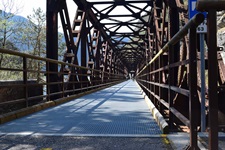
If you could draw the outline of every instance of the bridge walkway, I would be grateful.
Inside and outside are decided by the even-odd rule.
[[[59,138],[58,140],[63,137],[65,142],[65,137],[84,137],[89,138],[90,143],[95,141],[97,139],[104,137],[105,144],[110,141],[116,140],[121,142],[125,139],[130,141],[122,145],[126,147],[139,141],[131,139],[135,138],[140,139],[145,139],[141,145],[151,146],[162,149],[167,147],[163,141],[166,139],[161,138],[161,132],[150,111],[142,95],[138,86],[135,81],[129,80],[124,82],[97,92],[75,99],[74,100],[58,106],[44,110],[34,114],[0,125],[0,133],[2,140],[0,144],[1,149],[6,148],[1,146],[10,145],[8,141],[13,141],[16,143],[24,140],[18,140],[14,141],[11,137],[19,136],[19,138],[36,137],[45,137],[50,141],[55,138]],[[72,141],[70,142],[74,144],[74,140],[68,139]],[[92,137],[99,137],[91,140]],[[35,141],[41,140],[39,138],[34,140]],[[55,142],[56,145],[62,142]],[[116,138],[123,138],[119,140]],[[134,147],[135,150],[138,147]],[[98,147],[97,149],[102,149]],[[110,138],[114,137],[114,139]]]

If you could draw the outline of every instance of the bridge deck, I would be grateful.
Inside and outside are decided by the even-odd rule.
[[[153,118],[150,112],[148,107],[145,102],[138,87],[134,81],[130,80],[111,87],[82,97],[56,107],[45,110],[2,125],[0,127],[0,134],[19,135],[64,135],[87,136],[110,136],[145,137],[157,135],[161,134],[160,130]]]

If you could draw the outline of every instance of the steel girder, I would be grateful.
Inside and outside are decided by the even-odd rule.
[[[54,86],[54,87],[50,84],[48,88],[50,93],[59,91],[63,89],[66,90],[72,90],[82,88],[90,85],[91,84],[93,85],[97,82],[104,82],[112,77],[112,73],[120,74],[124,75],[124,64],[113,54],[115,53],[113,45],[109,39],[105,31],[98,25],[98,21],[96,17],[92,17],[95,15],[90,9],[82,9],[87,7],[83,0],[80,4],[77,0],[78,7],[73,23],[71,24],[68,12],[67,5],[65,0],[48,0],[47,3],[47,46],[47,57],[49,58],[58,60],[58,47],[57,43],[58,31],[58,27],[57,23],[58,17],[58,13],[60,16],[64,33],[67,49],[64,55],[63,60],[66,64],[61,66],[60,74],[50,74],[47,79],[48,83],[55,82],[64,82],[63,86]],[[53,64],[47,64],[48,71],[53,72],[58,72],[58,66]],[[85,69],[87,66],[90,70]],[[69,95],[74,93],[75,92],[69,93]],[[50,99],[57,99],[57,97],[53,98]],[[81,5],[85,6],[84,8]]]
[[[58,7],[59,1],[51,0],[47,0],[47,14],[46,12],[47,18],[47,27],[48,27],[46,32],[47,36],[46,41],[47,48],[46,57],[52,59],[58,60],[58,44],[57,42],[53,43],[50,42],[54,41],[58,41]],[[46,70],[49,72],[58,72],[58,68],[57,64],[52,63],[48,63],[47,65],[46,63]],[[58,81],[58,75],[56,74],[49,74],[47,77],[47,82],[49,83]],[[57,92],[59,91],[58,87],[53,85],[48,85],[47,88],[48,93],[52,93]],[[47,99],[56,99],[59,97],[57,96],[52,96]]]
[[[64,33],[66,38],[67,46],[67,52],[64,56],[64,60],[65,62],[83,66],[84,67],[89,67],[91,70],[79,72],[79,70],[75,68],[69,68],[65,66],[62,68],[68,72],[68,81],[74,81],[78,82],[82,81],[88,81],[87,76],[81,76],[79,75],[75,77],[69,77],[71,76],[70,72],[73,70],[76,73],[84,75],[86,74],[89,76],[90,74],[90,84],[95,84],[91,81],[100,79],[102,83],[105,80],[109,79],[109,75],[112,71],[111,66],[114,66],[113,56],[114,52],[112,49],[113,46],[110,41],[107,34],[97,25],[96,18],[93,17],[93,13],[90,9],[86,9],[86,3],[82,3],[85,1],[80,2],[76,2],[78,6],[78,9],[73,22],[72,28],[70,28],[69,20],[68,15],[68,11],[66,7],[66,1],[63,6],[61,11],[60,9],[60,14],[63,25]],[[81,59],[80,65],[77,56],[78,56],[78,51],[80,51]],[[101,70],[101,72],[93,74],[93,69]],[[89,86],[87,85],[81,85],[84,86]],[[85,7],[80,6],[84,5]]]
[[[91,0],[84,0],[82,1],[78,0],[74,0],[80,9],[82,9],[88,13],[91,18],[90,20],[96,28],[101,32],[102,36],[108,43],[113,51],[114,54],[117,55],[117,59],[120,59],[122,64],[124,64],[129,71],[136,70],[138,64],[145,61],[145,50],[146,52],[145,45],[146,37],[145,35],[147,30],[146,30],[149,25],[149,19],[151,15],[151,9],[154,1],[145,0],[137,1],[124,0],[118,1],[109,1],[95,2]],[[120,13],[121,10],[126,12]]]

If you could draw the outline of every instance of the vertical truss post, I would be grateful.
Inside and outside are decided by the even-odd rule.
[[[146,82],[147,80],[146,84],[147,83],[146,87],[149,91],[150,87],[150,82],[149,84],[150,78],[150,66],[149,66],[145,69],[147,70],[146,73]],[[145,43],[145,47],[146,51],[145,55],[147,56],[145,56],[146,62],[145,60],[146,64],[147,66],[148,61],[149,63],[150,57],[150,52],[148,51],[150,51],[149,47],[147,43]],[[148,91],[146,91],[148,97],[150,97],[150,92]],[[147,34],[148,36],[148,33]]]
[[[111,69],[111,73],[114,74],[115,74],[115,54],[116,53],[112,52],[112,62],[111,66],[112,64]]]
[[[99,36],[100,38],[100,33],[97,29],[93,29],[93,32],[91,36],[90,37],[90,41],[88,51],[89,56],[88,61],[88,68],[90,68],[89,72],[88,70],[88,75],[90,75],[90,82],[91,84],[95,84],[95,83],[98,78],[99,74],[100,73],[92,70],[90,69],[99,69],[99,50],[100,40]]]
[[[170,0],[169,3],[170,3],[169,6],[170,6],[169,10],[170,22],[169,21],[170,27],[169,27],[170,29],[169,38],[172,38],[179,30],[180,25],[179,21],[180,23],[179,16],[179,11],[176,4],[175,0]],[[173,53],[174,57],[174,62],[177,62],[179,60],[179,56],[180,46],[179,42],[176,42],[178,43],[173,46],[174,51],[176,51],[176,53]],[[174,76],[178,76],[178,70],[176,67]],[[176,82],[175,85],[177,84],[177,81],[174,82]]]
[[[119,76],[120,72],[120,62],[118,58],[117,63],[117,73]]]
[[[81,54],[81,66],[83,67],[87,67],[87,43],[88,37],[87,39],[88,28],[86,26],[86,18],[85,16],[85,21],[84,19],[82,26],[83,24],[81,31],[80,30],[81,34],[80,36],[81,40],[81,48],[80,46],[81,50],[80,48]],[[80,72],[82,75],[80,78],[81,82],[81,87],[83,87],[87,86],[87,70],[82,69]]]
[[[53,0],[47,0],[47,30],[46,28],[47,35],[46,39],[47,49],[47,53],[46,51],[47,58],[58,60],[58,13],[55,6],[55,1]],[[58,81],[58,73],[57,75],[58,69],[58,65],[53,63],[48,63],[50,64],[46,65],[47,74],[50,74],[48,75],[47,76],[47,91],[51,92],[47,94],[58,92],[58,86],[55,84],[50,84]],[[54,95],[56,96],[49,96],[50,100],[53,100],[59,98],[58,95]],[[55,73],[52,73],[53,72]]]
[[[109,78],[110,82],[112,78],[111,73],[112,75],[112,70],[113,64],[112,66],[113,60],[113,51],[111,48],[108,55],[108,60],[109,62],[107,70],[108,70],[109,74]]]
[[[98,38],[97,47],[95,55],[95,61],[96,61],[95,65],[95,69],[100,70],[100,66],[101,62],[100,52],[102,44],[100,33],[100,31],[98,31]],[[96,80],[100,80],[100,75],[101,73],[100,72],[96,72],[96,78],[95,76]]]
[[[154,20],[156,33],[155,36],[156,36],[155,39],[156,37],[155,43],[156,41],[155,45],[156,43],[156,49],[159,50],[162,48],[161,42],[162,28],[161,29],[162,19],[163,19],[161,15],[162,11],[162,0],[159,0],[155,2],[154,5]]]
[[[164,46],[164,45],[167,41],[167,33],[168,23],[166,19],[167,13],[167,7],[165,3],[165,1],[162,5],[163,9],[162,7],[162,28],[161,41],[161,45]]]
[[[198,146],[197,141],[198,143],[197,136],[197,125],[198,119],[196,114],[198,114],[198,104],[197,85],[197,45],[197,41],[196,28],[191,28],[189,33],[189,37],[190,41],[189,42],[189,75],[188,73],[189,81],[189,89],[190,93],[189,98],[189,109],[190,131],[190,145],[188,149],[193,150],[193,149],[197,150],[199,149]]]
[[[209,105],[209,149],[212,150],[217,150],[218,148],[218,97],[217,92],[218,87],[217,85],[218,77],[218,73],[217,50],[217,33],[216,14],[216,10],[209,10],[208,13],[207,23],[208,27],[207,30],[208,52],[208,62],[208,85]]]
[[[161,39],[163,29],[162,28],[162,21],[163,23],[162,13],[163,1],[161,0],[159,0],[154,2],[154,16],[155,32],[155,41],[154,39],[155,49],[153,49],[157,52],[156,53],[162,48]],[[155,83],[159,83],[160,79],[160,74],[161,73],[158,72],[154,73],[154,81]],[[156,85],[154,85],[154,89],[153,89],[155,94],[159,96],[160,96],[160,87]],[[159,61],[161,60],[158,60],[153,63],[154,70],[157,70],[160,66],[158,65],[160,65]],[[159,104],[157,99],[155,96],[153,97],[154,103],[157,107],[158,109]]]
[[[108,48],[108,42],[107,41],[103,43],[102,44],[102,54],[101,55],[102,59],[102,63],[100,67],[101,67],[102,72],[102,76],[101,76],[103,84],[105,81],[106,83],[106,77],[107,63]]]
[[[169,3],[169,19],[170,17],[169,24],[169,41],[179,30],[179,14],[177,6],[175,0],[170,0]],[[178,43],[172,46],[170,46],[169,51],[169,55],[168,60],[170,65],[171,64],[177,62],[179,57],[179,52],[180,48],[179,45],[179,41]],[[175,77],[179,76],[178,75],[178,69],[173,67],[173,68],[169,66],[169,86],[175,86],[177,85],[177,81]],[[170,107],[174,107],[175,99],[175,93],[171,90],[169,89],[168,93],[169,97],[169,103]],[[172,129],[174,128],[174,123],[173,125],[174,119],[174,115],[171,113],[169,113],[169,119],[171,119],[169,123],[169,128]]]
[[[148,46],[149,52],[149,57],[148,55],[149,59],[150,60],[151,60],[153,56],[154,46],[154,34],[151,32],[153,29],[149,27],[147,28],[148,36],[148,41],[149,43],[148,44],[149,48]],[[152,74],[149,74],[149,81],[151,82],[152,80]],[[152,65],[149,65],[149,73],[152,71]],[[152,90],[152,86],[153,85],[149,84],[149,90]],[[148,95],[151,100],[153,97],[149,92],[149,95]]]

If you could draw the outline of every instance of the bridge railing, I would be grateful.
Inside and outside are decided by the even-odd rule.
[[[64,62],[23,53],[17,51],[5,49],[0,48],[1,63],[0,68],[0,75],[1,79],[0,84],[0,107],[2,108],[0,114],[2,114],[22,108],[29,107],[33,105],[42,103],[62,98],[67,98],[82,93],[86,93],[87,91],[100,89],[120,82],[126,79],[125,78],[124,74],[120,71],[112,73],[108,72],[84,67],[67,63]],[[48,71],[49,63],[56,65],[58,69],[54,72],[55,71]],[[57,82],[47,82],[47,78],[55,77],[57,75]],[[50,87],[55,86],[57,90],[53,91],[50,91]],[[63,66],[69,66],[71,71],[65,70]],[[72,76],[72,80],[68,81],[68,76]]]
[[[192,148],[198,147],[197,144],[197,112],[198,108],[197,83],[197,40],[196,29],[199,24],[203,22],[204,18],[203,14],[197,14],[175,35],[171,38],[169,42],[165,44],[165,45],[137,74],[136,76],[136,80],[156,106],[162,111],[166,108],[169,112],[168,114],[170,130],[174,125],[175,116],[189,128],[190,132],[190,144]],[[189,50],[188,55],[186,61],[184,58],[182,61],[178,60],[175,60],[175,55],[181,51],[175,51],[174,47],[177,43],[182,42],[183,38],[189,33]],[[181,111],[176,109],[174,105],[174,101],[177,96],[182,96],[182,98],[187,99],[187,103],[189,106],[189,114],[184,115]],[[183,69],[183,73],[186,77],[188,81],[188,85],[182,85],[178,87],[176,82],[179,80],[174,76],[179,71],[179,67]],[[188,105],[184,105],[181,109],[188,109]],[[164,76],[165,81],[162,81],[162,76]],[[168,58],[168,62],[163,62],[163,60],[167,60]],[[167,56],[162,54],[167,53]]]

